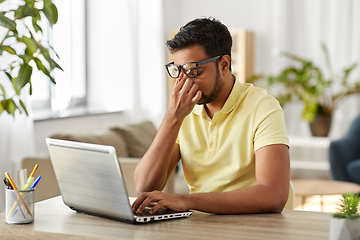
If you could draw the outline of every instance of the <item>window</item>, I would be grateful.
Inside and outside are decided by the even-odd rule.
[[[54,75],[57,85],[51,84],[50,80],[41,73],[34,71],[32,79],[34,79],[33,84],[33,92],[32,99],[34,111],[45,108],[49,108],[53,111],[65,110],[70,106],[77,106],[85,104],[87,86],[86,81],[86,5],[85,0],[55,0],[54,2],[58,9],[58,22],[54,25],[53,30],[49,33],[50,28],[45,26],[46,22],[42,24],[45,38],[47,38],[61,59],[57,61],[64,71],[57,69],[54,70]]]

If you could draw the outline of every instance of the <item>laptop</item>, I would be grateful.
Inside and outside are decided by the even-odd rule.
[[[187,217],[191,215],[193,211],[177,212],[168,209],[162,209],[166,212],[151,214],[146,213],[139,215],[133,213],[118,159],[114,147],[101,145],[46,138],[47,146],[63,200],[66,205],[75,211],[116,220],[132,223],[141,223],[159,220]]]

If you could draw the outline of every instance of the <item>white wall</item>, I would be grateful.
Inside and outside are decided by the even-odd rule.
[[[270,7],[269,0],[255,0],[251,1],[245,0],[195,0],[184,0],[180,1],[174,0],[164,0],[165,32],[168,33],[173,29],[177,29],[192,20],[203,16],[208,17],[213,17],[219,20],[229,28],[244,28],[255,32],[255,40],[256,44],[255,53],[255,69],[257,72],[269,69],[267,65],[269,61],[264,60],[270,58],[269,45],[269,39],[268,37],[271,30],[270,27],[270,14],[269,9]]]

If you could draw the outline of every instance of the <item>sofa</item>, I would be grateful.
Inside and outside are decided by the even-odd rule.
[[[114,146],[118,157],[127,190],[129,196],[136,197],[134,177],[133,179],[135,167],[150,146],[156,134],[157,130],[151,121],[145,121],[135,124],[120,126],[114,126],[99,132],[95,132],[83,134],[59,133],[49,136],[51,138],[89,143]],[[35,202],[41,201],[50,198],[57,196],[61,194],[51,162],[48,154],[26,157],[22,162],[22,168],[27,169],[28,172],[31,172],[36,163],[39,165],[36,175],[41,175],[42,179],[36,188],[35,197]],[[174,172],[170,177],[166,186],[163,191],[173,193],[174,191]]]
[[[346,135],[342,138],[331,142],[329,148],[329,159],[331,170],[332,175],[334,180],[345,181],[360,184],[360,120],[360,115],[358,115],[353,121]]]

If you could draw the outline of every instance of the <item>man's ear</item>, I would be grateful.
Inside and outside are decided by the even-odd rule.
[[[229,55],[224,55],[221,59],[219,65],[220,63],[220,68],[222,71],[229,70],[230,66],[231,59]]]

